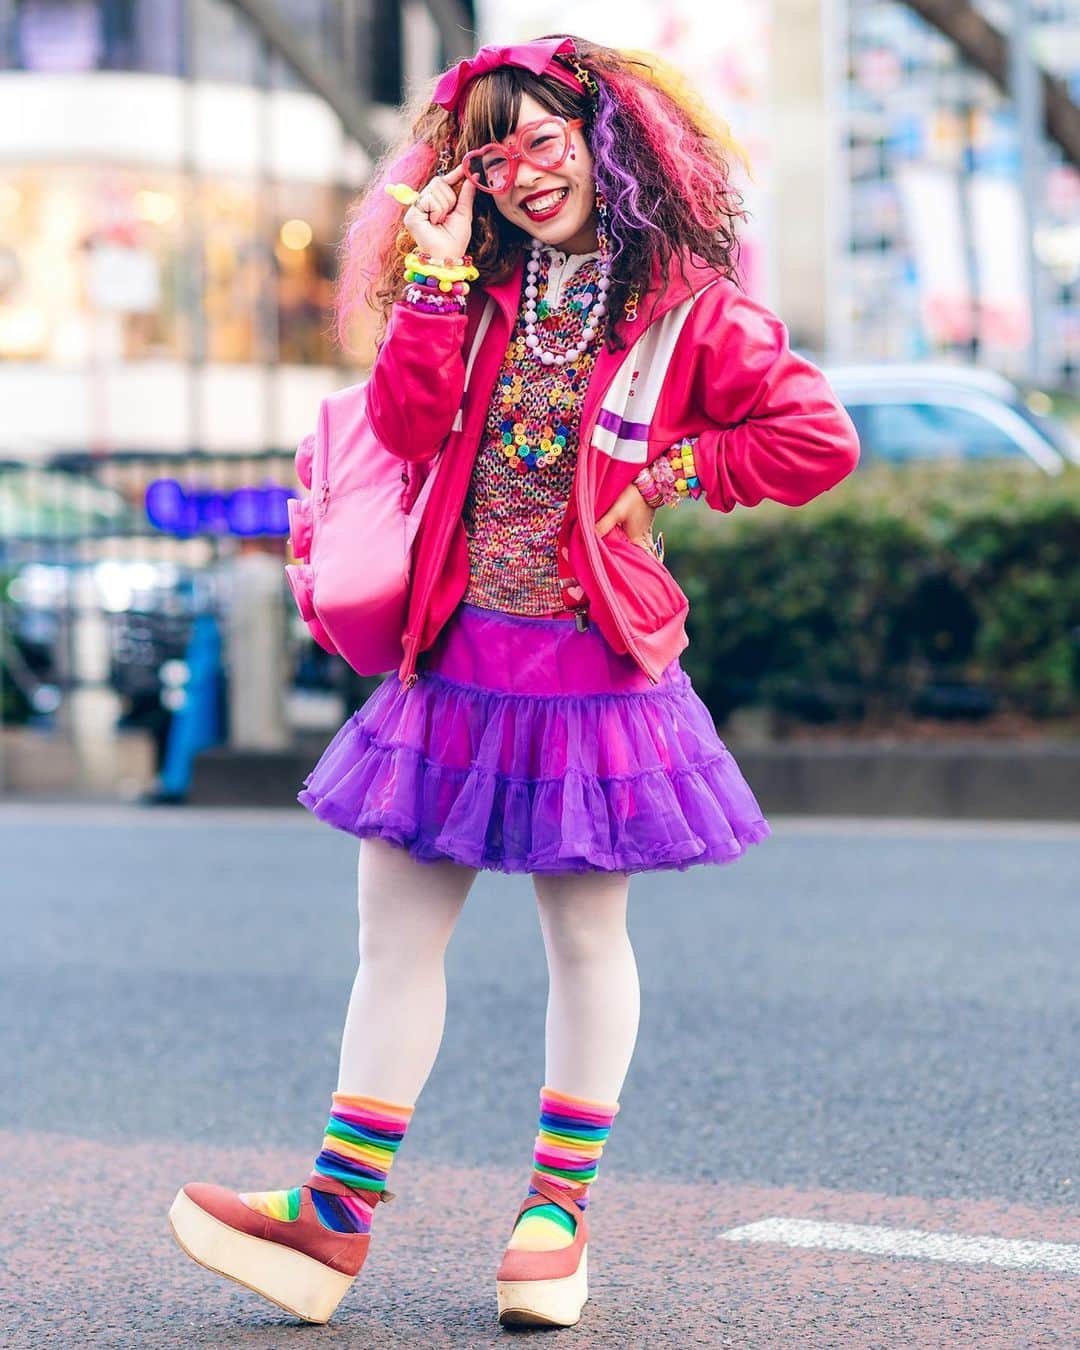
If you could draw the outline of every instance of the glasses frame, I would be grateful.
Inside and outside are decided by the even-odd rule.
[[[520,163],[524,162],[535,168],[545,170],[559,169],[565,162],[572,146],[572,133],[584,126],[584,120],[579,118],[566,119],[556,114],[551,114],[521,127],[504,141],[488,143],[478,149],[467,152],[462,162],[462,171],[479,190],[494,196],[509,193],[515,184]],[[539,163],[520,148],[520,139],[531,131],[549,122],[559,123],[566,130],[566,142],[564,152],[556,163]],[[478,176],[471,172],[468,166],[470,160],[496,149],[504,152],[510,164],[509,175],[506,186],[500,189],[494,189],[479,180]]]

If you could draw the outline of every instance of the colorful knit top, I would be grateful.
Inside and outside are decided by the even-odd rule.
[[[529,615],[566,613],[558,579],[556,545],[571,492],[577,456],[581,406],[602,340],[599,334],[571,366],[546,365],[527,348],[524,314],[520,311],[496,383],[463,512],[469,550],[470,578],[464,601],[479,607]],[[536,330],[544,349],[564,352],[580,339],[590,307],[597,299],[598,253],[569,255],[546,247],[541,253]],[[540,451],[534,468],[516,454],[531,448]],[[529,278],[524,273],[522,299]]]

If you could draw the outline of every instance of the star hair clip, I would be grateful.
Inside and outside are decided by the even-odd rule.
[[[594,99],[598,98],[599,90],[595,77],[575,59],[571,58],[570,61],[576,77]]]

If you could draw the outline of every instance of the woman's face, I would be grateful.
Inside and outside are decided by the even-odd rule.
[[[536,239],[570,253],[590,252],[597,248],[593,159],[580,128],[571,132],[570,153],[559,169],[539,169],[523,160],[518,162],[516,179],[509,191],[491,198],[501,215]],[[529,95],[524,93],[515,130],[525,125],[551,115],[550,110]]]

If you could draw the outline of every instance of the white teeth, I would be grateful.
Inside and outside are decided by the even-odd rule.
[[[524,209],[530,213],[539,214],[551,209],[568,194],[569,189],[560,189],[539,198],[524,204]]]

